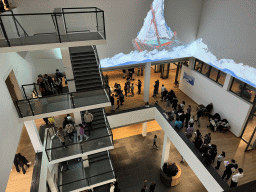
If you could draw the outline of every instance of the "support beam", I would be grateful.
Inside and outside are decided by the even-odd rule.
[[[145,64],[145,68],[144,73],[145,74],[144,77],[144,100],[145,102],[149,102],[149,98],[150,82],[151,66],[151,62],[149,62]]]
[[[74,76],[71,62],[69,48],[67,47],[63,48],[61,48],[62,60],[64,65],[66,78],[69,80],[75,79],[74,78]],[[76,92],[75,81],[68,81],[68,86],[69,92]]]
[[[85,168],[89,167],[89,162],[87,154],[86,156],[84,156],[82,157],[83,163],[83,167]],[[86,159],[88,160],[85,160]]]
[[[73,113],[74,115],[74,121],[76,125],[82,124],[82,120],[80,111],[75,112]]]
[[[195,62],[195,58],[193,57],[192,56],[189,60],[189,64],[188,68],[192,70],[194,69]]]
[[[232,76],[229,74],[227,74],[225,80],[223,87],[224,90],[228,91],[229,87],[230,87],[232,80]]]
[[[40,138],[39,135],[36,125],[34,120],[30,120],[32,121],[25,121],[24,123],[29,136],[31,142],[36,153],[41,152],[42,152],[42,143]]]
[[[52,192],[59,192],[58,188],[55,182],[54,183],[54,178],[53,178],[51,173],[50,172],[48,166],[47,169],[47,181],[50,188]]]
[[[144,138],[147,134],[147,122],[144,122],[142,126],[142,135]]]
[[[171,142],[166,133],[164,136],[163,149],[162,154],[161,167],[162,169],[163,164],[166,162],[168,162],[170,149]]]

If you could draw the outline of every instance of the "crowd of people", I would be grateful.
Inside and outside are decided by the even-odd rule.
[[[62,73],[57,69],[56,70],[55,77],[53,78],[50,76],[46,74],[44,75],[39,74],[38,76],[37,83],[38,86],[42,96],[46,96],[55,94],[59,94],[63,92],[62,78],[64,77]]]
[[[75,142],[77,137],[77,131],[75,123],[73,120],[73,118],[68,114],[64,119],[62,127],[59,127],[57,132],[56,134],[64,148],[68,148],[65,141],[66,136],[68,136],[70,141]],[[86,142],[88,140],[92,130],[93,130],[92,124],[93,120],[93,115],[87,111],[86,111],[84,115],[84,123],[82,123],[78,125],[79,129],[79,134],[80,138],[79,142],[83,142],[83,138],[84,138]],[[88,132],[88,135],[85,133]]]

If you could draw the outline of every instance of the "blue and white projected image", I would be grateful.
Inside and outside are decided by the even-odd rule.
[[[209,64],[225,72],[230,74],[235,77],[242,80],[247,83],[255,87],[256,87],[256,69],[252,67],[238,63],[231,59],[222,59],[218,60],[216,56],[215,56],[208,50],[208,46],[204,43],[202,39],[198,39],[187,44],[185,44],[177,38],[178,34],[172,31],[170,27],[166,23],[164,16],[164,0],[154,0],[148,13],[144,21],[143,25],[136,38],[132,40],[134,51],[132,51],[128,54],[120,53],[117,54],[111,58],[105,58],[100,60],[102,68],[133,64],[150,62],[180,58],[189,57],[194,57],[199,59],[204,62]]]

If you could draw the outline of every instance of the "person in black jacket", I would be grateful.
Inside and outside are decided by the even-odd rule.
[[[113,94],[110,96],[111,108],[112,106],[111,111],[114,111],[115,109],[114,99],[115,101],[114,96],[114,94]]]
[[[155,182],[152,182],[149,188],[149,192],[154,192],[155,190],[156,185]]]
[[[230,164],[226,166],[226,168],[222,176],[222,179],[227,180],[225,181],[229,180],[229,179],[232,174],[232,168],[233,170],[238,168],[238,165],[236,164],[234,159],[232,159]]]
[[[138,85],[137,83],[138,89],[138,94],[142,93],[141,92],[141,88],[142,84],[140,80],[138,80]]]
[[[178,100],[176,96],[174,96],[173,101],[172,107],[176,110],[175,111],[177,110],[177,106]]]
[[[14,162],[15,168],[16,166],[16,170],[19,174],[20,172],[19,166],[21,166],[23,173],[24,175],[26,172],[26,171],[24,167],[25,164],[29,169],[30,166],[28,165],[32,164],[23,156],[19,153],[17,154],[15,154]]]

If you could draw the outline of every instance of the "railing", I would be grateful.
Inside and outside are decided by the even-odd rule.
[[[61,145],[58,138],[51,138],[53,137],[50,133],[49,128],[47,131],[46,143],[46,147],[45,149],[48,160],[51,161],[69,156],[73,156],[74,155],[87,153],[87,152],[95,150],[102,148],[113,146],[112,138],[112,134],[108,134],[100,137],[92,138],[94,139],[89,138],[89,140],[80,142],[78,142],[78,139],[75,139],[75,142],[70,144],[66,144],[67,149],[63,148],[64,146]],[[54,141],[54,145],[59,145],[56,147],[52,147],[53,143]]]
[[[38,13],[16,14],[6,12],[0,15],[0,27],[3,34],[5,41],[0,42],[0,46],[10,46],[8,47],[29,44],[27,45],[36,44],[40,44],[57,43],[78,41],[106,39],[105,26],[104,11],[96,7],[83,7],[79,8],[64,8],[59,11],[51,13]],[[31,38],[29,42],[25,40],[27,37]],[[23,41],[19,39],[24,38]],[[93,33],[93,35],[88,35]]]
[[[62,110],[73,109],[79,107],[87,106],[95,104],[101,104],[99,103],[109,102],[109,100],[106,96],[106,99],[101,96],[104,94],[100,88],[99,88],[92,91],[73,92],[63,93],[57,95],[26,99],[22,100],[16,101],[16,107],[17,107],[20,118],[26,117],[29,116],[34,116],[40,114],[58,111]]]
[[[106,181],[106,180],[115,179],[115,175],[111,160],[111,158],[107,155],[106,154],[106,158],[98,159],[100,160],[93,161],[91,160],[96,159],[105,156],[105,153],[104,155],[98,156],[97,156],[93,158],[87,159],[89,158],[82,160],[85,161],[89,161],[89,163],[90,165],[96,163],[97,163],[108,160],[109,162],[109,166],[110,170],[104,171],[101,173],[87,177],[84,176],[83,178],[77,180],[62,184],[59,184],[58,187],[59,191],[65,191],[64,188],[69,185],[75,184],[77,185],[73,185],[74,187],[72,190],[80,189],[76,186],[79,185],[79,182],[83,182],[83,187],[87,187],[90,188],[90,186],[98,183]],[[98,181],[96,182],[92,180],[97,180],[97,176],[98,177]],[[82,165],[82,169],[84,172],[84,169]],[[106,178],[101,178],[105,176]]]
[[[36,83],[31,83],[33,84],[28,84],[22,85],[22,89],[24,94],[24,97],[27,99],[32,98],[36,98],[40,95],[38,95],[38,91],[36,85]],[[31,95],[27,93],[27,92],[31,93]]]
[[[104,107],[103,109],[104,117],[106,125],[106,126],[108,130],[112,136],[112,143],[113,141],[113,135],[112,130],[110,126],[109,122],[106,116],[106,112]]]

